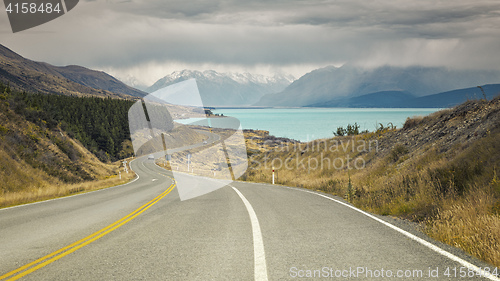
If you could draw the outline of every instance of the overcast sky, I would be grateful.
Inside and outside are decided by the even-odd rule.
[[[6,12],[0,12],[0,42],[25,57],[58,65],[76,64],[105,71],[123,80],[134,78],[141,83],[150,85],[158,79],[176,70],[186,69],[228,71],[243,71],[266,74],[277,72],[290,73],[298,77],[316,68],[347,63],[370,67],[389,64],[403,66],[409,65],[442,66],[453,68],[500,69],[500,1],[466,0],[340,0],[310,1],[280,0],[276,1],[230,0],[205,1],[201,0],[111,0],[81,1],[67,14],[48,23],[28,30],[13,34],[10,28]]]

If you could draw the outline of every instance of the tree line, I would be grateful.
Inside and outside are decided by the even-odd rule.
[[[83,97],[49,94],[37,94],[17,91],[13,91],[9,86],[0,82],[0,99],[6,100],[12,110],[23,116],[29,121],[52,130],[58,127],[65,131],[72,137],[80,141],[87,149],[93,153],[102,161],[113,161],[125,157],[132,156],[133,152],[130,147],[130,135],[128,121],[128,111],[135,101],[118,99],[95,97]]]

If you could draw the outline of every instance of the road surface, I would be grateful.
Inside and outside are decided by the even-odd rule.
[[[235,182],[211,193],[185,201],[180,201],[173,181],[168,172],[145,158],[139,158],[130,163],[139,178],[129,184],[75,196],[0,210],[0,276],[0,281],[18,278],[22,280],[293,280],[297,279],[318,280],[330,279],[367,280],[493,280],[478,276],[472,271],[473,278],[459,278],[462,273],[472,274],[463,265],[466,260],[480,267],[485,265],[458,252],[441,245],[451,256],[437,252],[429,246],[377,219],[332,199],[332,197],[302,189],[241,182]],[[196,184],[202,184],[205,179],[187,176]]]

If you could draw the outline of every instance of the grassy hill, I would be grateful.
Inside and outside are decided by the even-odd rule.
[[[304,187],[341,196],[356,206],[375,213],[400,217],[419,223],[431,237],[460,248],[496,266],[500,265],[500,96],[490,101],[484,100],[469,101],[454,108],[437,112],[428,116],[408,119],[402,129],[394,129],[381,126],[376,132],[332,138],[299,144],[287,144],[266,152],[253,154],[250,160],[250,167],[243,178],[250,181],[271,182],[271,167],[276,168],[276,183]]]
[[[121,162],[109,163],[103,163],[77,140],[72,137],[50,118],[43,118],[43,112],[25,108],[19,113],[15,111],[21,109],[20,104],[15,102],[8,88],[4,88],[0,97],[0,183],[0,207],[41,200],[114,185],[124,182],[133,177],[132,173],[123,175],[121,181],[117,176]],[[32,114],[38,111],[38,115]]]

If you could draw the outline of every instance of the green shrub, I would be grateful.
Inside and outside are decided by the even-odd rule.
[[[347,136],[355,135],[359,135],[360,132],[359,131],[360,126],[356,123],[353,124],[355,125],[348,124],[346,128],[345,129],[342,127],[338,127],[336,131],[332,133],[336,136],[342,136],[349,135]],[[365,130],[364,132],[366,132]]]
[[[338,127],[335,133],[334,131],[333,134],[336,136],[342,136],[346,135],[347,132],[345,131],[347,130],[342,127]]]

